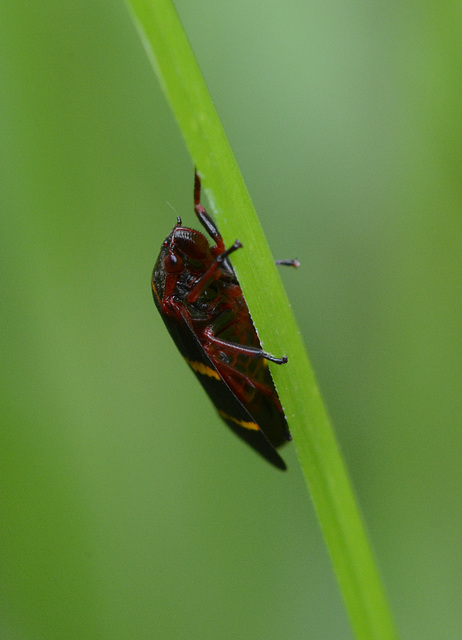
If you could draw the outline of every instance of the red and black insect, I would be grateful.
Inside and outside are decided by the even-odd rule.
[[[278,358],[263,351],[240,286],[229,260],[230,254],[243,246],[237,241],[227,249],[215,224],[200,202],[200,179],[196,172],[194,188],[194,208],[199,221],[215,244],[211,248],[205,234],[183,225],[180,216],[170,234],[164,241],[152,275],[152,290],[155,303],[176,345],[212,400],[220,416],[231,429],[271,463],[280,469],[287,467],[275,449],[291,439],[286,420],[268,366],[268,360],[278,364],[287,363],[287,357]],[[298,261],[279,261],[283,264],[298,265]]]

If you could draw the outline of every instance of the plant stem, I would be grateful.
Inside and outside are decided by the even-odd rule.
[[[190,153],[202,177],[204,187],[228,247],[238,237],[246,249],[233,262],[262,342],[263,348],[271,353],[288,355],[289,363],[283,367],[272,366],[272,372],[293,436],[302,469],[309,488],[356,637],[360,639],[390,640],[396,638],[395,630],[355,498],[336,440],[300,335],[256,214],[201,73],[171,0],[127,0],[143,43],[179,125]]]

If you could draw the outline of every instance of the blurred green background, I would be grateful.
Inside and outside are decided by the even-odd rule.
[[[0,637],[10,640],[91,639],[349,639],[351,634],[322,539],[291,445],[282,452],[290,467],[286,475],[273,470],[227,431],[172,344],[151,300],[149,279],[160,245],[178,213],[192,225],[192,164],[122,1],[18,1],[0,5],[0,179],[2,290],[1,338],[1,416]],[[462,623],[461,497],[462,411],[461,376],[462,218],[462,14],[456,2],[269,2],[177,0],[177,5],[276,257],[299,257],[303,269],[282,274],[350,470],[402,638],[460,638]]]

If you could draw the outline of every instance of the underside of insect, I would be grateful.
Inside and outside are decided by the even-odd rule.
[[[222,237],[215,224],[200,202],[201,182],[196,172],[194,186],[194,209],[200,223],[215,244],[210,247],[206,235],[183,225],[180,217],[163,244],[152,274],[152,290],[155,303],[178,349],[205,389],[222,419],[232,430],[272,464],[283,470],[287,467],[276,449],[291,438],[283,411],[268,366],[268,360],[280,365],[288,362],[286,357],[275,357],[262,349],[240,286],[228,257],[242,246],[238,240],[226,250]],[[279,262],[298,267],[297,260]]]

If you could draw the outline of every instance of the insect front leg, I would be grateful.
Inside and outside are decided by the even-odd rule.
[[[208,269],[200,277],[195,283],[193,287],[186,296],[187,301],[191,303],[196,301],[203,291],[214,274],[230,254],[243,246],[237,239],[233,245],[216,257]]]
[[[214,222],[203,206],[200,201],[201,187],[201,182],[197,171],[195,171],[194,188],[194,206],[195,212],[200,222],[214,241],[216,245],[215,249],[219,253],[225,252],[225,247],[223,239]]]
[[[197,171],[195,171],[194,188],[194,207],[196,215],[203,226],[216,244],[215,248],[219,253],[224,252],[224,241],[215,223],[200,202],[201,192],[201,181]],[[281,259],[279,260],[275,260],[275,265],[288,266],[297,268],[301,265],[298,259]],[[179,224],[181,224],[181,220],[179,218]]]

